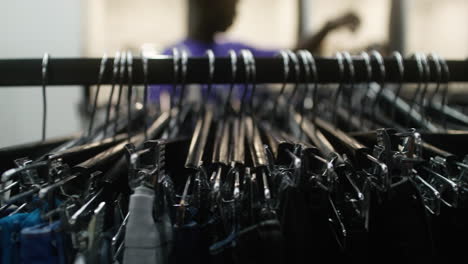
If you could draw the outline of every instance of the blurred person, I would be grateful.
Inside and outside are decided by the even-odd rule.
[[[187,38],[169,48],[163,53],[170,54],[173,47],[184,48],[193,56],[203,56],[208,49],[212,49],[216,56],[228,56],[228,50],[240,51],[242,49],[250,49],[255,56],[272,56],[276,54],[278,50],[266,50],[257,48],[244,43],[220,40],[218,34],[226,32],[232,25],[236,17],[237,7],[239,0],[187,0],[189,3],[188,33]],[[315,54],[319,54],[323,40],[332,32],[342,28],[347,28],[353,32],[360,26],[360,18],[354,12],[348,12],[334,19],[328,21],[321,29],[311,36],[298,43],[293,49],[306,49]]]

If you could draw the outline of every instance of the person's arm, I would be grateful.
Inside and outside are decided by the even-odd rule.
[[[348,27],[352,31],[356,30],[360,23],[360,19],[355,13],[349,12],[335,19],[328,22],[316,33],[310,37],[299,43],[296,47],[296,49],[306,49],[314,53],[319,53],[322,43],[329,33],[343,27]]]

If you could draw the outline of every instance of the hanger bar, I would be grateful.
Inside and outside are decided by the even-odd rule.
[[[49,58],[47,85],[96,85],[101,58],[53,58]],[[0,86],[29,86],[42,84],[41,67],[42,59],[0,59]],[[173,57],[160,55],[148,60],[148,83],[153,84],[173,84]],[[257,83],[281,83],[283,79],[283,63],[281,58],[259,58],[255,58],[257,74],[256,79]],[[335,58],[323,57],[315,57],[320,83],[339,83],[338,68],[338,63]],[[208,58],[194,57],[188,59],[187,83],[206,83],[208,76]],[[468,60],[448,60],[447,63],[450,70],[450,82],[468,82]],[[231,79],[231,67],[229,58],[216,58],[215,65],[215,73],[213,83],[229,83]],[[410,83],[419,81],[418,69],[415,59],[404,59],[405,73],[404,82]],[[386,73],[386,82],[398,82],[399,78],[396,60],[387,57],[385,61]],[[356,74],[354,82],[366,82],[365,61],[359,58],[354,58]],[[143,84],[143,75],[141,59],[136,57],[133,61],[133,84]],[[110,84],[113,59],[109,57],[102,84]],[[237,78],[236,82],[240,83],[244,82],[243,67],[239,61]],[[373,61],[373,81],[380,81],[377,62]],[[431,71],[431,81],[437,81],[435,71]],[[294,82],[294,74],[290,74],[289,82]],[[347,81],[347,75],[343,81]]]

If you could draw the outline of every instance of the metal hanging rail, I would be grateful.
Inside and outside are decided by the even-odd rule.
[[[56,58],[50,57],[48,65],[47,85],[92,85],[97,83],[98,74],[101,58]],[[6,59],[0,60],[0,86],[29,86],[42,84],[42,59]],[[169,56],[159,56],[148,60],[148,84],[170,84],[174,82],[173,59]],[[281,58],[258,58],[254,59],[256,64],[256,83],[283,83],[283,62]],[[336,58],[324,57],[315,57],[318,73],[318,83],[336,83],[340,81],[338,62]],[[208,77],[208,59],[200,57],[188,58],[186,83],[205,83]],[[468,82],[468,60],[448,60],[447,62],[450,72],[450,82]],[[214,83],[231,83],[231,66],[229,58],[216,58],[215,67]],[[421,81],[421,75],[418,71],[417,62],[413,59],[404,59],[405,72],[403,82],[413,83]],[[386,77],[384,82],[400,82],[398,71],[396,59],[385,58]],[[359,58],[353,58],[356,73],[354,82],[367,82],[366,67],[364,60]],[[143,80],[142,62],[140,58],[133,58],[133,84],[142,84]],[[111,84],[113,58],[109,58],[102,84]],[[373,68],[372,81],[381,81],[378,64],[374,59],[372,63]],[[235,82],[240,83],[244,81],[243,65],[242,60],[238,60],[238,72]],[[437,76],[433,62],[430,61],[431,73],[429,80],[433,82],[437,81]],[[342,82],[350,81],[346,70]],[[295,82],[295,74],[290,74],[289,82]]]

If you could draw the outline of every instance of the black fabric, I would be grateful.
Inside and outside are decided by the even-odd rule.
[[[283,252],[284,246],[284,242],[279,221],[275,220],[267,220],[253,226],[248,227],[242,230],[239,234],[234,252],[235,263],[242,264],[255,263],[269,263],[276,264],[285,263],[286,258]]]
[[[466,243],[464,242],[468,236],[468,208],[455,208],[442,204],[439,216],[432,216],[432,228],[434,236],[434,241],[437,254],[437,261],[441,261],[447,263],[468,263],[468,255],[466,251]]]
[[[419,263],[431,263],[435,255],[429,223],[425,208],[421,197],[417,188],[413,182],[407,180],[391,188],[388,193],[382,194],[373,188],[368,194],[370,198],[369,221],[369,251],[371,254],[371,260],[379,260],[379,263],[406,263],[409,261],[416,261]]]
[[[209,250],[210,242],[210,238],[209,225],[200,225],[193,221],[192,221],[182,226],[178,226],[174,227],[174,247],[169,258],[169,262],[174,264],[183,263],[194,263],[192,264],[200,263],[204,264],[209,263],[211,258]]]
[[[284,191],[280,207],[281,223],[283,232],[285,239],[285,252],[288,263],[304,263],[312,259],[315,261],[323,263],[331,263],[340,259],[343,255],[332,231],[328,221],[327,194],[320,189],[315,188],[311,188],[307,191],[293,186],[289,186]]]

